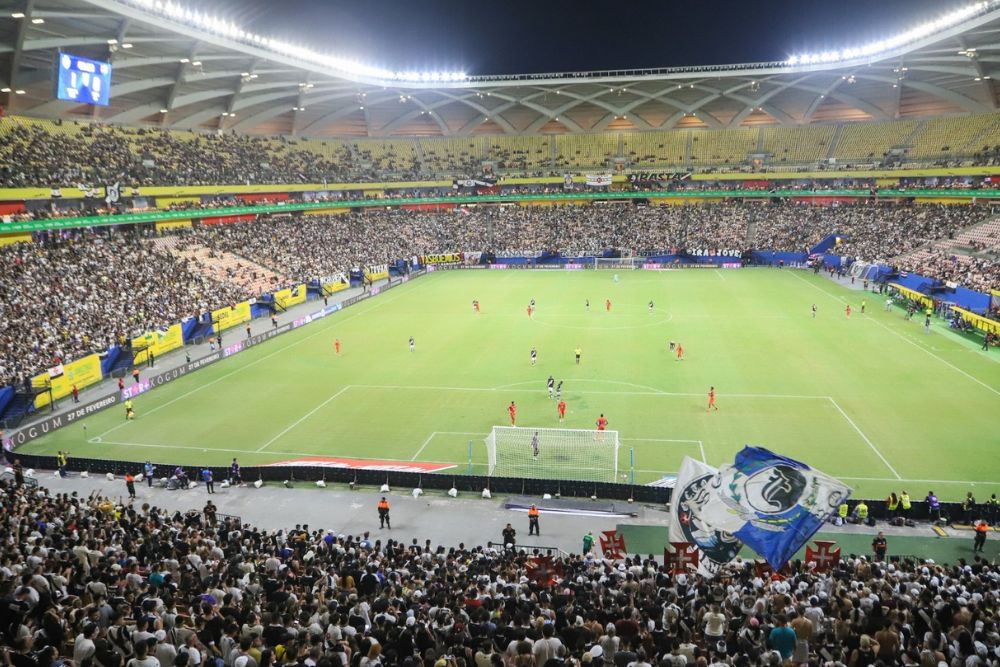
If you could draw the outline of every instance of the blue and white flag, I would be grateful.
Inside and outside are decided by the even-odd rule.
[[[671,522],[669,530],[669,542],[689,542],[699,549],[698,574],[713,578],[723,567],[737,556],[743,544],[732,535],[718,529],[705,521],[704,508],[715,500],[714,485],[718,472],[715,468],[686,456],[678,473],[671,497]]]
[[[715,490],[712,500],[702,508],[704,522],[716,530],[730,533],[761,555],[776,569],[782,567],[813,536],[836,509],[851,494],[851,489],[840,481],[801,462],[778,455],[764,448],[747,446],[737,454],[734,464],[722,466],[714,480]]]

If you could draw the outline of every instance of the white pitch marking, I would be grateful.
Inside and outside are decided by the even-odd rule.
[[[189,396],[215,384],[231,376],[255,365],[280,353],[326,332],[335,325],[331,324],[331,326],[320,329],[311,334],[274,351],[262,357],[237,368],[209,382],[198,386],[171,400],[161,404],[145,412],[143,416],[147,416]],[[402,295],[383,300],[377,300],[376,306],[342,319],[334,317],[329,322],[342,324],[348,321],[368,313],[384,304],[395,301]],[[102,437],[122,427],[129,422],[125,422],[109,429],[97,437]]]
[[[415,462],[419,456],[426,447],[433,439],[436,436],[438,432],[432,432],[423,443],[414,455],[410,460]]]
[[[314,414],[326,405],[351,388],[352,385],[347,385],[332,395],[284,429],[257,449],[256,452],[261,452]]]
[[[436,391],[498,392],[508,390],[496,387],[464,387],[421,385],[395,385],[353,384],[353,388]],[[704,397],[704,392],[692,392],[688,393],[657,391],[576,391],[572,393],[590,395],[608,395],[682,397]],[[796,399],[827,400],[831,397],[821,395],[796,395],[740,393],[727,393],[722,395],[729,398]],[[546,388],[519,390],[534,393],[546,393]]]
[[[718,269],[713,269],[714,273],[718,276],[720,280],[725,281],[726,279]]]
[[[875,453],[893,474],[897,480],[901,480],[902,478],[886,458],[858,426],[832,397],[828,398],[833,405]]]
[[[974,376],[952,364],[925,347],[915,342],[905,335],[898,332],[876,319],[872,318],[866,318],[904,341],[922,351],[998,396],[1000,396],[1000,391],[982,381]],[[837,300],[843,303],[849,303],[841,297],[831,293],[810,282],[793,272],[788,273],[811,287],[825,294],[829,297]]]

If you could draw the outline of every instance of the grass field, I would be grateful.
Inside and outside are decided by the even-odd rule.
[[[926,336],[921,323],[904,321],[899,310],[884,312],[878,298],[868,294],[868,314],[843,315],[846,301],[857,309],[863,296],[808,273],[785,270],[622,272],[616,284],[610,272],[438,272],[166,385],[136,399],[137,420],[125,423],[121,409],[109,410],[55,432],[26,446],[25,451],[52,454],[61,448],[79,456],[222,465],[236,455],[244,465],[271,463],[309,455],[453,463],[465,473],[469,441],[474,441],[475,473],[485,473],[484,437],[493,425],[507,424],[506,405],[518,402],[518,426],[558,427],[555,409],[544,388],[549,373],[564,381],[568,428],[591,428],[601,412],[621,434],[620,471],[628,470],[629,447],[634,449],[637,482],[649,482],[675,470],[685,455],[723,464],[745,444],[759,444],[846,479],[867,497],[903,489],[920,498],[931,488],[944,498],[957,499],[975,482],[978,496],[1000,491],[1000,360],[938,326]],[[680,363],[666,348],[670,338],[683,344],[686,358]],[[706,412],[708,386],[715,385],[719,412]],[[533,297],[538,310],[530,321],[524,310]],[[537,367],[528,363],[532,345],[540,351]],[[334,355],[333,338],[343,341],[343,355]],[[574,364],[573,348],[582,347],[582,364]],[[473,314],[472,299],[480,299],[483,313]],[[411,334],[417,342],[413,354],[406,343]],[[816,320],[809,315],[813,302],[820,308]],[[607,297],[614,303],[610,313],[602,307]]]

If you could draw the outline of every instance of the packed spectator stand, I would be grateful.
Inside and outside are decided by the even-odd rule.
[[[843,238],[837,252],[870,262],[883,261],[897,264],[900,268],[983,288],[998,285],[998,262],[983,256],[963,261],[908,253],[991,218],[989,206],[917,206],[865,201],[854,205],[826,206],[760,201],[732,202],[694,206],[668,207],[605,206],[536,208],[494,207],[431,212],[373,209],[345,215],[290,217],[201,227],[181,232],[174,244],[158,244],[150,231],[131,228],[46,234],[40,241],[0,247],[0,314],[8,325],[0,336],[0,377],[12,385],[61,361],[108,349],[108,345],[259,294],[265,290],[423,254],[488,251],[500,256],[554,251],[567,255],[600,254],[609,249],[622,249],[635,254],[686,251],[709,254],[738,254],[747,249],[775,249],[803,252],[834,232]],[[179,252],[195,246],[241,258],[262,268],[247,281],[245,266],[229,274],[207,271],[205,264]]]
[[[822,665],[826,667],[911,666],[986,667],[1000,662],[997,610],[1000,570],[979,556],[953,566],[905,559],[887,563],[847,555],[828,572],[795,561],[778,577],[759,570],[753,562],[737,559],[712,580],[689,574],[673,575],[651,555],[607,561],[594,552],[556,556],[545,574],[530,566],[538,554],[515,548],[401,542],[338,533],[329,526],[266,531],[212,511],[180,513],[92,494],[87,497],[0,484],[0,524],[5,537],[0,563],[0,628],[6,664],[15,667],[275,667],[375,667],[379,665],[442,667],[561,667],[576,665],[637,667]]]

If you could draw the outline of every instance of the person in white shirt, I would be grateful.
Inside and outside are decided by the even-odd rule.
[[[728,620],[725,614],[721,613],[720,608],[718,604],[713,604],[708,612],[703,615],[703,631],[706,642],[710,647],[722,639],[725,635],[728,624]]]
[[[532,652],[535,657],[535,662],[536,666],[543,666],[550,658],[557,657],[558,653],[558,648],[562,646],[561,640],[554,636],[554,625],[550,623],[545,623],[542,628],[543,638],[535,642],[532,648]]]
[[[75,639],[73,651],[73,660],[76,665],[82,665],[86,661],[92,659],[96,652],[96,646],[94,641],[99,631],[97,624],[93,623],[89,623],[84,626],[82,631]]]

